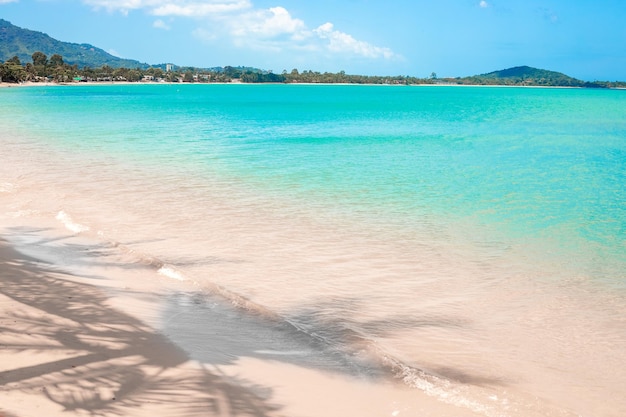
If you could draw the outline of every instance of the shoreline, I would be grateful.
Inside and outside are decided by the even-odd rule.
[[[77,416],[91,415],[114,416],[263,416],[340,417],[358,415],[366,417],[414,415],[468,417],[481,415],[470,410],[447,404],[420,391],[383,378],[358,376],[330,361],[301,341],[273,330],[257,318],[233,317],[233,310],[215,309],[215,301],[208,300],[191,286],[162,276],[157,283],[146,279],[146,274],[154,274],[153,269],[141,264],[130,272],[127,265],[116,265],[116,255],[106,254],[106,248],[89,247],[94,243],[78,235],[56,236],[23,226],[6,228],[0,241],[0,269],[3,279],[0,296],[0,394],[3,398],[0,411],[2,417]],[[70,265],[61,260],[69,248],[82,247]],[[99,252],[96,260],[89,253]]]
[[[594,88],[587,87],[559,86],[523,85],[512,85],[496,84],[492,85],[472,84],[435,83],[413,84],[409,85],[399,84],[381,84],[359,83],[253,83],[231,82],[190,83],[172,82],[152,82],[106,81],[100,82],[89,81],[87,82],[68,82],[64,83],[48,82],[43,83],[35,82],[13,83],[0,82],[0,88],[47,87],[74,86],[102,86],[125,85],[292,85],[315,86],[370,86],[393,87],[476,87],[499,88],[519,88],[550,89],[577,89],[600,90],[626,90],[624,87]]]

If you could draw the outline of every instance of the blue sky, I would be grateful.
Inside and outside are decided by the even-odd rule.
[[[584,80],[626,80],[626,0],[315,0],[0,0],[0,17],[18,26],[43,32],[62,41],[92,44],[120,57],[136,59],[151,64],[170,62],[180,65],[204,67],[232,65],[252,66],[279,72],[293,69],[363,74],[428,76],[434,71],[439,77],[473,75],[520,65],[525,65],[562,72]]]

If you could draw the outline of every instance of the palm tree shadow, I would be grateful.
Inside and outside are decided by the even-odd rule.
[[[466,321],[452,317],[411,317],[400,315],[362,322],[359,313],[368,305],[358,298],[326,300],[297,308],[280,318],[263,311],[236,308],[220,295],[195,292],[170,294],[165,301],[161,334],[135,318],[107,306],[107,299],[97,287],[75,281],[51,264],[46,264],[14,251],[0,239],[0,269],[4,275],[0,293],[17,304],[6,325],[0,320],[0,343],[6,352],[23,352],[60,358],[0,372],[0,390],[39,393],[68,411],[77,411],[95,416],[123,416],[133,409],[153,407],[163,416],[171,409],[174,416],[227,415],[271,416],[280,412],[281,407],[272,402],[273,392],[271,388],[220,373],[221,365],[231,365],[244,357],[284,363],[372,380],[399,378],[398,369],[374,360],[366,352],[368,343],[364,334],[384,337],[386,329],[413,329],[426,326],[463,327],[469,325]],[[505,381],[465,373],[461,370],[441,367],[419,372],[479,385],[504,385]],[[108,251],[96,254],[91,247],[80,247],[64,242],[75,254],[93,256],[101,263]],[[212,367],[190,368],[189,358]],[[336,313],[320,315],[320,311]]]
[[[164,336],[133,317],[107,306],[107,298],[99,288],[64,278],[64,274],[16,251],[0,239],[0,268],[3,274],[0,295],[13,307],[0,322],[0,344],[3,348],[3,354],[17,354],[37,358],[12,368],[8,359],[0,374],[0,391],[41,394],[67,411],[78,411],[94,416],[125,416],[132,409],[148,407],[166,415],[168,408],[174,415],[183,416],[217,415],[224,416],[251,416],[260,417],[273,415],[281,408],[271,402],[272,392],[270,388],[255,385],[245,380],[233,381],[202,367],[192,366],[186,353]]]
[[[239,358],[246,357],[288,363],[300,367],[351,376],[358,379],[374,381],[403,379],[408,369],[428,379],[440,377],[463,384],[487,386],[502,386],[507,384],[503,379],[469,373],[465,371],[442,366],[432,366],[427,369],[403,363],[378,347],[371,337],[385,337],[389,332],[434,327],[459,329],[470,325],[465,318],[442,316],[415,317],[391,314],[382,318],[363,321],[361,312],[368,306],[357,298],[345,298],[319,301],[311,305],[302,306],[278,318],[251,303],[244,308],[237,307],[220,296],[204,293],[173,293],[165,301],[166,307],[163,319],[163,331],[196,360],[217,366],[234,364]],[[212,342],[206,345],[202,342],[208,340]]]

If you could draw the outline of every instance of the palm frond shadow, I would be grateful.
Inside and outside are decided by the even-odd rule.
[[[0,322],[0,343],[4,352],[26,354],[38,359],[29,364],[15,367],[5,366],[0,373],[0,391],[39,392],[68,411],[79,411],[94,416],[127,416],[130,409],[148,406],[158,409],[160,415],[193,416],[217,415],[222,416],[252,416],[259,417],[273,415],[281,408],[271,402],[272,390],[244,380],[234,381],[205,368],[190,366],[188,355],[162,335],[133,317],[107,306],[105,295],[96,287],[64,279],[57,270],[47,270],[46,266],[15,251],[0,239],[1,252],[10,256],[0,258],[0,267],[3,273],[0,295],[16,303],[17,307],[8,313],[7,323]],[[42,353],[48,355],[42,363]]]
[[[194,416],[207,415],[234,416],[272,416],[280,413],[281,407],[272,402],[273,389],[220,373],[220,366],[233,364],[244,357],[288,363],[301,367],[372,379],[398,377],[397,372],[363,354],[369,342],[364,334],[384,337],[386,332],[432,326],[458,328],[468,326],[467,321],[457,317],[412,317],[400,315],[362,322],[359,313],[368,307],[358,298],[323,300],[310,306],[301,306],[278,319],[267,316],[264,311],[252,312],[236,308],[222,297],[204,293],[175,293],[166,298],[163,316],[163,335],[133,317],[107,306],[107,297],[96,287],[75,281],[51,264],[43,263],[14,251],[0,239],[0,247],[5,252],[12,251],[6,259],[0,258],[0,269],[3,273],[0,294],[18,303],[21,308],[11,312],[9,323],[0,322],[0,344],[5,352],[47,353],[59,359],[0,372],[0,390],[17,390],[40,393],[67,410],[81,411],[93,416],[126,416],[129,410],[149,405],[157,407],[159,415]],[[468,374],[456,369],[432,367],[431,372],[449,379],[480,385],[505,385],[506,381]],[[95,248],[64,242],[64,248],[89,260],[74,259],[70,262],[107,262],[108,247],[99,248],[103,253],[94,253]],[[189,368],[188,363],[190,357],[212,368]],[[336,313],[320,315],[319,310]]]
[[[361,311],[367,310],[367,304],[357,298],[343,298],[331,300],[321,300],[311,306],[301,306],[282,317],[268,317],[264,311],[250,311],[236,307],[220,297],[209,294],[174,293],[166,301],[167,307],[164,314],[164,332],[198,360],[218,366],[233,364],[238,358],[247,357],[284,362],[305,368],[315,369],[370,380],[403,379],[403,371],[413,369],[425,377],[440,377],[461,383],[489,386],[505,386],[508,382],[503,379],[469,373],[465,371],[437,365],[422,368],[404,364],[392,358],[387,352],[381,350],[371,337],[384,337],[389,333],[433,327],[460,329],[471,325],[466,318],[432,315],[423,317],[390,314],[382,318],[363,321]],[[211,340],[210,345],[204,346],[202,340]]]

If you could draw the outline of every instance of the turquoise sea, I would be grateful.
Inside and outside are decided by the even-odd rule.
[[[71,232],[89,235],[135,256],[130,262],[150,263],[163,276],[195,282],[203,291],[228,300],[245,299],[255,306],[245,314],[275,317],[348,358],[368,349],[408,385],[451,404],[488,416],[564,415],[617,416],[626,414],[624,366],[626,362],[626,125],[626,90],[420,86],[284,85],[145,85],[0,88],[0,146],[3,162],[0,171],[0,213],[6,225],[52,219]],[[372,370],[361,358],[353,366]]]

